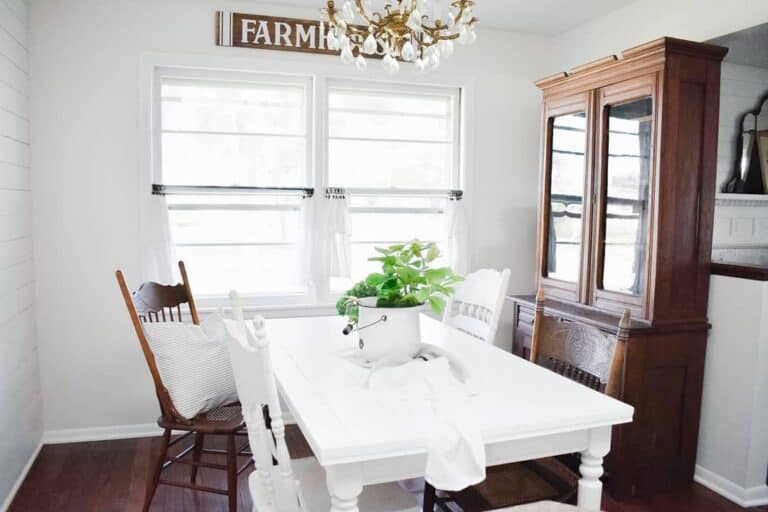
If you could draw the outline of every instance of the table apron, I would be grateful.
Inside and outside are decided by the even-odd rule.
[[[557,455],[584,451],[588,446],[590,429],[586,429],[504,441],[491,442],[486,446],[487,466],[491,466]],[[364,486],[424,476],[426,464],[426,453],[328,464],[325,468],[354,469],[355,473],[360,476]]]

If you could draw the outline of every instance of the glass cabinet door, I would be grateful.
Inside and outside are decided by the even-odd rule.
[[[546,256],[545,277],[567,282],[575,283],[579,280],[582,257],[582,242],[584,207],[585,172],[587,141],[587,117],[585,111],[550,117],[549,127],[550,155],[548,210],[546,242]]]
[[[606,118],[603,155],[604,162],[601,217],[602,231],[600,254],[602,262],[598,285],[602,290],[637,296],[645,293],[646,280],[649,210],[649,187],[652,152],[653,102],[651,95],[638,99],[605,106],[604,114]]]

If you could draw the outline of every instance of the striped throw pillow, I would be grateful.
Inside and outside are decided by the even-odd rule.
[[[154,356],[160,375],[174,405],[177,410],[184,418],[191,419],[200,414],[237,401],[238,397],[226,344],[223,320],[219,315],[211,315],[200,326],[176,322],[148,323],[143,325],[144,332]]]

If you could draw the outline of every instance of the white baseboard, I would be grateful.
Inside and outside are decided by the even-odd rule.
[[[161,435],[162,431],[155,423],[149,423],[147,424],[119,425],[113,426],[83,428],[52,430],[48,430],[44,432],[42,442],[44,444],[56,444],[126,439],[157,436]],[[284,421],[288,424],[295,423],[292,414],[288,411],[283,414]]]
[[[43,444],[55,444],[110,440],[119,439],[126,439],[157,436],[161,434],[162,430],[154,423],[147,424],[123,425],[114,426],[83,428],[54,430],[48,430],[44,432],[43,439]]]
[[[768,504],[768,486],[762,485],[749,488],[742,487],[727,479],[699,465],[696,465],[694,477],[695,481],[735,503],[740,506],[746,508],[754,507]]]
[[[17,493],[30,470],[40,451],[43,445],[42,439],[33,452],[22,470],[13,486],[11,488],[0,509],[1,512],[6,512],[10,506]]]

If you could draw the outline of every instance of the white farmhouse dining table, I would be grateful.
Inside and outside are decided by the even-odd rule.
[[[274,370],[281,394],[326,474],[332,512],[358,511],[358,498],[364,486],[424,476],[426,464],[426,439],[429,434],[409,410],[408,402],[383,401],[366,386],[369,370],[356,363],[350,355],[356,348],[357,336],[343,336],[344,319],[340,317],[309,317],[268,320],[266,327],[271,344]],[[440,347],[462,362],[471,377],[476,394],[469,399],[466,412],[479,428],[485,443],[487,466],[574,452],[582,453],[577,505],[586,510],[599,511],[602,492],[603,457],[609,452],[612,426],[632,421],[632,407],[427,317],[421,316],[422,341]]]

